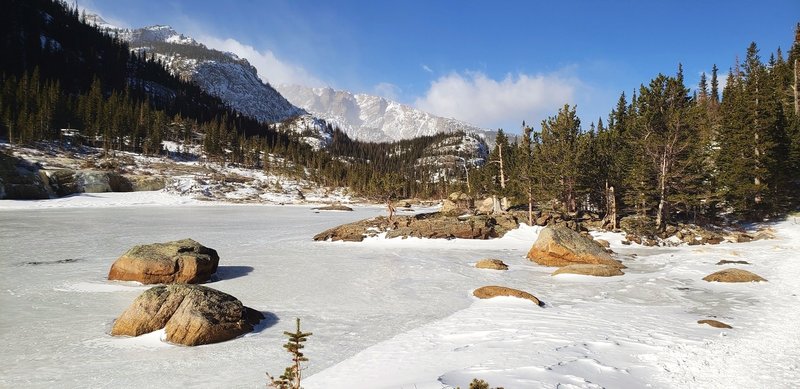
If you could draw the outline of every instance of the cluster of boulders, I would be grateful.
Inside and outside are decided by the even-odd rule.
[[[136,246],[126,252],[113,263],[108,276],[108,280],[135,281],[145,284],[167,284],[154,287],[142,293],[114,323],[111,333],[115,335],[137,336],[164,328],[167,341],[190,346],[227,341],[251,331],[264,317],[262,313],[245,306],[235,297],[214,289],[194,284],[209,281],[217,270],[220,259],[216,251],[190,239],[169,242]]]
[[[766,239],[774,239],[774,232],[769,229],[765,229],[752,233],[741,231],[729,231],[711,226],[701,226],[694,224],[679,223],[675,225],[666,225],[662,231],[658,231],[653,219],[647,216],[635,215],[621,218],[618,227],[627,234],[625,244],[635,243],[647,246],[672,245],[684,243],[689,245],[718,244],[725,241],[740,243]]]
[[[578,233],[562,224],[558,224],[544,228],[528,253],[527,258],[536,263],[544,266],[559,267],[551,275],[568,274],[607,277],[624,275],[622,270],[626,268],[622,263],[611,256],[608,241],[594,240],[590,235]],[[749,282],[762,282],[766,280],[758,275],[741,269],[729,268],[708,275],[702,279],[709,282],[730,282],[734,283]],[[521,290],[500,286],[486,286],[473,291],[474,296],[483,299],[501,296],[509,296],[531,300],[538,305],[545,306],[539,299],[527,292]],[[507,270],[508,266],[499,259],[484,259],[476,262],[475,267],[481,269]],[[712,319],[698,320],[698,324],[705,324],[716,328],[731,329],[731,325]],[[745,261],[722,260],[716,265],[735,264],[750,264]]]
[[[149,191],[162,190],[165,186],[165,178],[161,176],[124,174],[111,170],[103,170],[97,167],[88,169],[45,169],[41,166],[9,155],[0,150],[0,199],[16,199],[20,200],[56,198],[79,193]]]

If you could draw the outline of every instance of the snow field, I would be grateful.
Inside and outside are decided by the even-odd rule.
[[[799,379],[798,287],[800,227],[791,220],[774,225],[779,239],[741,244],[656,248],[620,245],[621,234],[595,234],[608,241],[628,267],[623,277],[596,278],[573,275],[549,276],[554,268],[540,267],[524,258],[540,228],[523,226],[500,239],[483,241],[370,238],[363,243],[311,242],[311,235],[335,225],[384,213],[380,207],[355,207],[355,212],[318,212],[298,206],[222,205],[205,202],[182,203],[185,198],[156,192],[134,192],[76,196],[49,202],[0,202],[0,340],[6,347],[0,355],[0,387],[264,387],[266,371],[279,375],[290,360],[281,347],[297,316],[302,319],[303,329],[314,333],[307,343],[306,388],[464,388],[476,377],[505,388],[790,387]],[[173,240],[187,237],[219,250],[221,261],[217,279],[206,285],[236,296],[246,305],[265,312],[267,319],[254,332],[232,341],[197,347],[180,347],[164,343],[159,331],[136,338],[116,338],[108,335],[112,322],[146,286],[104,280],[113,259],[135,244]],[[763,275],[770,282],[745,284],[706,283],[701,277],[726,267],[714,265],[721,259],[748,260],[752,265],[733,265]],[[485,285],[503,285],[528,291],[547,303],[544,309],[514,298],[474,299],[470,291]],[[509,265],[508,272],[474,269],[474,263],[481,258],[499,258]],[[710,317],[733,325],[729,331],[695,323]]]

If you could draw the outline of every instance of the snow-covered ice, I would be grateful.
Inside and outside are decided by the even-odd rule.
[[[800,310],[798,306],[800,227],[794,220],[774,224],[779,239],[739,244],[653,248],[620,245],[621,235],[602,233],[628,267],[625,277],[596,278],[573,275],[549,276],[553,269],[536,265],[523,258],[540,229],[525,226],[493,241],[480,241],[371,238],[362,243],[311,242],[312,235],[335,225],[384,213],[379,207],[355,206],[355,212],[317,212],[306,206],[218,205],[155,192],[86,195],[39,202],[0,201],[0,343],[0,387],[264,387],[266,371],[279,375],[290,360],[282,348],[284,330],[291,330],[296,316],[301,318],[304,330],[313,332],[305,350],[309,359],[305,388],[464,388],[475,377],[506,388],[685,387],[790,387],[800,380]],[[147,285],[105,281],[112,260],[135,244],[181,239],[187,236],[218,250],[221,260],[218,275],[207,285],[231,294],[268,316],[255,332],[225,343],[185,348],[164,343],[161,331],[129,339],[108,336],[112,322]],[[752,264],[738,266],[763,276],[770,282],[741,284],[707,283],[700,278],[723,267],[714,264],[721,259],[747,260]],[[474,299],[470,291],[483,285],[504,285],[529,291],[547,304],[544,308],[514,298]],[[475,261],[488,257],[501,259],[510,266],[507,272],[474,269]],[[696,324],[697,319],[716,318],[735,328],[724,330]]]

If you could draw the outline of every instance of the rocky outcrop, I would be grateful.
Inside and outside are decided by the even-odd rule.
[[[495,297],[504,296],[520,298],[529,300],[540,306],[544,306],[544,303],[538,299],[538,298],[527,292],[512,288],[500,286],[484,286],[473,291],[474,296],[480,299],[489,299]]]
[[[592,240],[585,237],[563,225],[548,226],[541,231],[536,241],[528,253],[527,258],[541,265],[561,267],[573,264],[597,264],[620,268],[625,268],[620,262],[612,258],[610,254]]]
[[[235,297],[208,287],[194,285],[177,284],[165,286],[158,286],[143,292],[115,322],[111,331],[111,335],[137,336],[164,328],[167,342],[191,346],[226,341],[252,331],[254,325],[258,324],[264,317],[262,313],[246,307]]]
[[[732,329],[733,327],[725,323],[716,320],[710,319],[703,319],[705,320],[700,320],[696,323],[701,324],[706,324],[712,327],[719,328],[728,329]]]
[[[604,277],[619,276],[624,275],[620,268],[616,266],[603,265],[599,264],[572,264],[560,268],[551,274],[554,276],[560,274],[574,274],[594,276]]]
[[[502,260],[496,259],[482,259],[476,263],[475,267],[481,269],[504,270],[508,270],[508,266]]]
[[[208,281],[218,268],[219,256],[215,250],[204,246],[191,239],[137,246],[129,250],[114,262],[109,272],[108,280],[135,281],[145,284],[164,283],[198,283]]]
[[[737,282],[756,282],[767,281],[767,280],[758,275],[748,271],[734,268],[729,268],[710,274],[702,279],[709,282],[726,282],[730,283]]]
[[[490,216],[486,215],[471,215],[462,217],[448,216],[437,213],[428,213],[409,216],[394,216],[391,222],[385,217],[378,217],[359,221],[331,228],[313,237],[314,241],[343,241],[360,242],[366,237],[374,236],[385,232],[386,239],[411,237],[435,239],[439,238],[446,239],[458,238],[465,239],[488,239],[502,236],[508,231],[518,227],[516,219],[509,215]]]

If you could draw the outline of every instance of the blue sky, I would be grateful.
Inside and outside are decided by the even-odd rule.
[[[585,127],[609,113],[621,91],[629,93],[661,72],[673,75],[679,62],[683,64],[687,84],[694,87],[701,73],[716,63],[724,74],[752,40],[759,45],[764,61],[779,46],[786,52],[791,45],[796,23],[800,21],[800,0],[756,1],[493,1],[263,1],[79,0],[79,5],[97,13],[113,24],[131,28],[164,23],[215,48],[234,52],[252,61],[262,77],[274,84],[297,83],[382,95],[441,115],[468,121],[483,127],[518,132],[522,120],[536,124],[565,104],[576,104]]]

